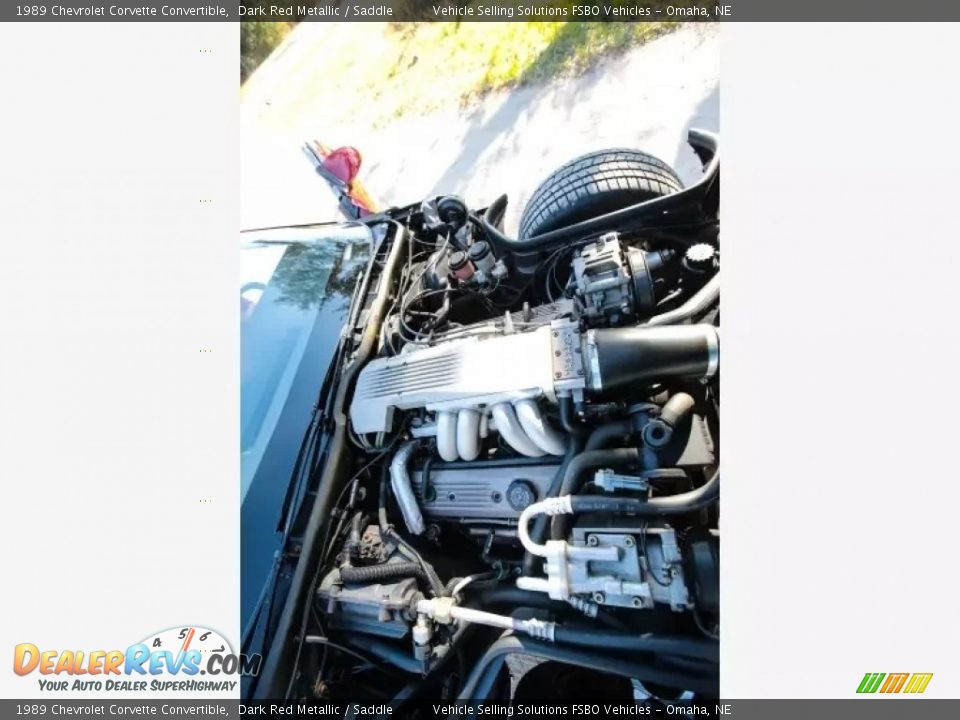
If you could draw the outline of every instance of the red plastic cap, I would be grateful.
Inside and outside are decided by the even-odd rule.
[[[347,146],[332,150],[323,160],[324,168],[338,179],[349,185],[358,174],[362,163],[361,153],[354,147]]]

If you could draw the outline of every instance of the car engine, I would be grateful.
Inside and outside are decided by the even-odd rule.
[[[436,696],[470,698],[524,695],[504,687],[504,663],[485,660],[495,647],[596,671],[627,663],[627,697],[715,696],[719,607],[719,222],[709,221],[665,232],[629,227],[568,234],[561,242],[511,243],[497,227],[497,209],[472,210],[459,197],[436,197],[384,217],[378,271],[366,292],[386,292],[387,309],[378,315],[360,302],[357,328],[377,329],[370,354],[351,377],[345,423],[351,449],[350,472],[330,517],[311,605],[319,632],[305,639],[324,647],[316,674],[319,697],[373,692],[356,659],[405,677],[436,679]]]

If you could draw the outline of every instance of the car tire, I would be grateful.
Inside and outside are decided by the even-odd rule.
[[[519,238],[526,239],[647,200],[668,195],[683,189],[682,181],[671,167],[654,156],[632,149],[608,149],[587,153],[568,162],[549,175],[534,191],[523,212],[520,222]]]

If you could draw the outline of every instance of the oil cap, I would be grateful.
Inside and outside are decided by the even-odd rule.
[[[507,488],[506,498],[509,505],[514,511],[522,511],[537,500],[536,492],[532,484],[528,480],[516,479]]]

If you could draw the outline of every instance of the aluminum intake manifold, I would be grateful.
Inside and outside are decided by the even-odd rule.
[[[554,402],[554,356],[551,327],[545,326],[532,331],[483,338],[475,336],[372,361],[360,373],[350,411],[353,428],[359,434],[382,432],[392,428],[394,411],[424,408],[437,413],[437,439],[439,453],[444,460],[475,459],[479,453],[482,421],[488,409],[494,426],[511,446],[524,455],[564,454],[564,440],[545,420],[536,400],[542,397]]]

